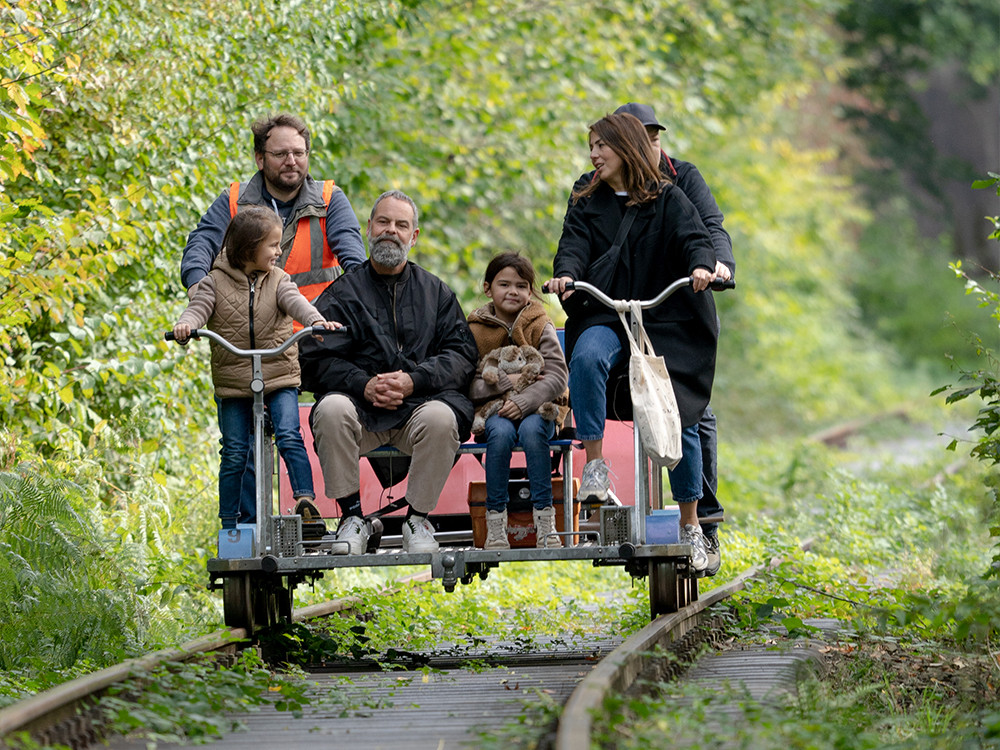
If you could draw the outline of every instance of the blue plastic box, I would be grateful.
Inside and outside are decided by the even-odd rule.
[[[677,506],[674,506],[651,511],[651,515],[646,517],[646,543],[655,544],[674,544],[679,543],[679,510]]]
[[[242,559],[255,557],[255,543],[254,538],[256,530],[256,525],[239,523],[236,529],[220,529],[218,537],[218,559]]]

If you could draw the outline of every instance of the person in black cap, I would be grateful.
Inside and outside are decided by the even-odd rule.
[[[683,191],[695,208],[711,237],[716,253],[716,277],[723,280],[732,279],[736,272],[731,238],[723,227],[724,216],[704,178],[694,164],[670,157],[661,147],[660,132],[666,129],[657,119],[653,108],[647,104],[630,102],[617,107],[615,114],[627,113],[633,115],[644,125],[650,141],[660,154],[660,172]],[[717,497],[717,470],[718,460],[716,418],[709,404],[705,410],[698,427],[702,450],[703,476],[703,496],[698,505],[698,515],[702,518],[720,517],[723,513],[723,508]],[[708,557],[707,575],[715,575],[721,567],[721,554],[716,523],[702,523]],[[595,171],[590,171],[579,178],[574,186],[574,193],[595,179]]]
[[[606,501],[609,497],[608,466],[603,455],[605,418],[618,414],[618,364],[628,362],[626,334],[616,314],[567,288],[570,281],[587,281],[614,299],[650,300],[679,278],[690,277],[691,283],[658,306],[643,313],[645,329],[655,354],[663,357],[675,396],[681,429],[682,456],[669,471],[672,495],[680,510],[680,541],[691,545],[691,568],[699,574],[708,572],[707,548],[697,511],[703,492],[702,452],[698,424],[710,400],[715,369],[718,322],[713,295],[705,292],[716,277],[716,251],[706,227],[684,192],[664,178],[642,122],[625,112],[605,116],[589,127],[590,156],[596,172],[594,181],[583,184],[570,198],[547,290],[559,295],[566,312],[565,340],[570,376],[570,391],[577,437],[587,454],[577,495],[582,500]]]

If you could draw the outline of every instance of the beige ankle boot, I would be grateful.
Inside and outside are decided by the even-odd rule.
[[[508,516],[506,510],[499,512],[491,511],[487,510],[486,515],[487,536],[484,545],[484,549],[489,550],[501,550],[510,549],[507,533]]]
[[[536,531],[536,548],[557,548],[563,546],[559,537],[546,535],[556,533],[555,520],[555,509],[552,505],[547,508],[541,509],[533,509],[533,519]]]

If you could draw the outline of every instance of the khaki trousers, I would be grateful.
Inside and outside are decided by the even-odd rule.
[[[326,495],[330,498],[342,498],[360,489],[360,455],[388,444],[412,457],[405,498],[415,511],[425,514],[434,510],[454,462],[456,452],[460,444],[454,412],[443,402],[431,400],[419,405],[402,427],[373,433],[365,429],[358,418],[357,409],[349,398],[340,394],[332,394],[322,399],[315,408],[312,425],[316,451],[323,474]]]

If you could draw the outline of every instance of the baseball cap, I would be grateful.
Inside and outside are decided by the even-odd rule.
[[[637,103],[627,103],[615,109],[615,114],[627,113],[636,117],[645,126],[650,127],[654,127],[660,130],[665,130],[666,128],[658,122],[655,116],[653,108],[649,105]]]

